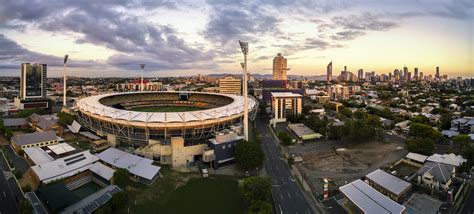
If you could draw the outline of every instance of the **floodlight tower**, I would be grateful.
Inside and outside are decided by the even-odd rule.
[[[143,91],[144,89],[144,81],[143,83],[144,70],[145,64],[140,64],[141,72],[142,72],[140,85],[140,91]]]
[[[244,106],[244,119],[243,124],[244,138],[247,142],[248,140],[248,105],[247,78],[247,57],[249,49],[248,44],[248,42],[243,42],[239,40],[239,43],[242,51],[244,55],[244,62],[245,63],[241,64],[243,68],[243,86]]]
[[[66,74],[66,65],[68,57],[68,55],[67,53],[64,57],[64,62],[63,79],[63,106],[67,107],[65,106],[67,106],[66,100],[67,102],[66,94],[67,92],[66,77],[67,79]]]

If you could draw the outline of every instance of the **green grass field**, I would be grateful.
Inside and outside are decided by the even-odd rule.
[[[148,107],[140,107],[129,109],[133,111],[148,112],[178,112],[193,111],[202,110],[206,108],[202,108],[193,106],[150,106]]]
[[[172,186],[173,185],[154,190],[159,192],[159,197],[148,200],[144,203],[132,209],[130,209],[136,213],[167,213],[171,214],[202,213],[210,214],[215,213],[220,213],[237,214],[244,213],[244,203],[240,195],[237,181],[229,178],[193,178],[184,185],[172,190]]]

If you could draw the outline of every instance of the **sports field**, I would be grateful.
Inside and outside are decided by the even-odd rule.
[[[181,112],[192,111],[203,110],[206,108],[202,108],[193,106],[149,106],[145,107],[140,107],[129,109],[133,111],[148,112]]]

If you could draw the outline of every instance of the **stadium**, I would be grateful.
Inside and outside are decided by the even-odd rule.
[[[236,95],[196,92],[130,92],[126,93],[116,93],[91,96],[77,100],[75,104],[76,117],[78,122],[84,127],[109,140],[116,143],[122,142],[134,144],[146,144],[151,140],[161,141],[178,136],[182,137],[188,142],[203,140],[209,138],[215,133],[241,124],[244,110],[244,97]],[[249,118],[254,119],[259,102],[249,96]]]

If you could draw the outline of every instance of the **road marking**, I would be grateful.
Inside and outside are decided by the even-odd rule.
[[[278,205],[280,210],[280,214],[283,214],[283,211],[280,205],[281,204]]]
[[[291,194],[289,192],[287,193],[289,198],[291,199]]]
[[[3,191],[3,194],[6,199],[7,197],[5,191]]]
[[[283,201],[283,197],[282,194],[280,194],[280,197]]]

